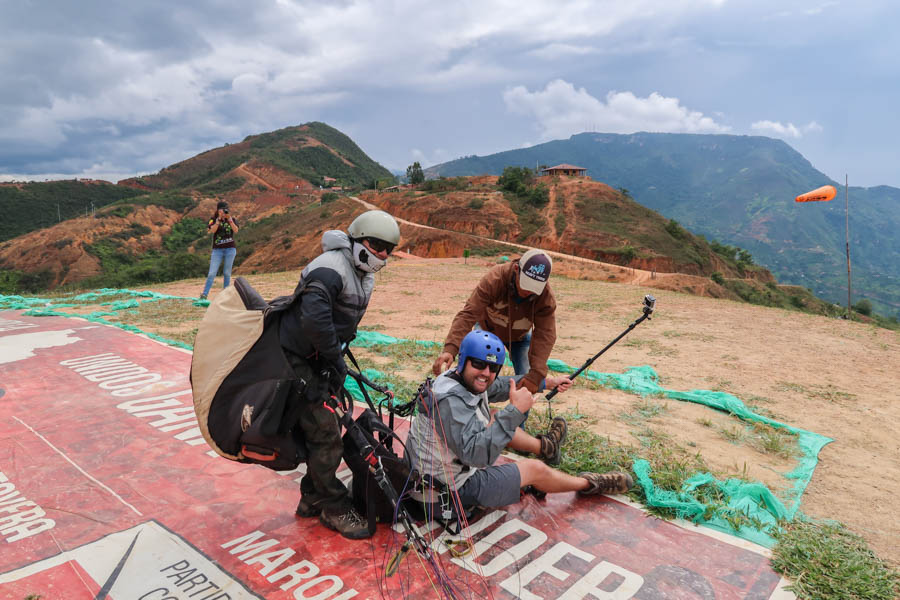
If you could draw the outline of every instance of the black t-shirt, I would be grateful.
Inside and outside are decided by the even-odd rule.
[[[231,224],[226,220],[219,219],[213,216],[208,222],[208,227],[213,227],[218,219],[219,227],[213,235],[212,245],[212,249],[236,248],[234,237],[234,233]],[[239,227],[236,218],[232,217],[235,225]]]

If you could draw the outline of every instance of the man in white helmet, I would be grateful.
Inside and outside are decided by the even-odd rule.
[[[353,510],[348,490],[335,476],[342,457],[343,447],[337,417],[323,405],[329,394],[340,388],[347,373],[341,347],[352,340],[368,305],[374,285],[374,273],[383,267],[400,238],[399,226],[393,217],[384,211],[372,210],[359,215],[345,232],[336,230],[325,231],[322,238],[323,253],[304,267],[295,293],[300,297],[282,316],[279,332],[282,346],[298,377],[306,382],[304,401],[309,405],[300,411],[299,425],[303,432],[308,451],[307,473],[301,480],[301,499],[295,514],[302,517],[319,517],[321,523],[351,539],[369,537],[367,522]]]

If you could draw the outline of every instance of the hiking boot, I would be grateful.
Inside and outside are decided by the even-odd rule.
[[[567,421],[562,417],[555,417],[552,421],[547,433],[537,436],[541,444],[541,450],[540,457],[546,464],[554,466],[560,464],[561,447],[567,436]]]
[[[634,484],[632,477],[628,473],[618,472],[611,472],[602,474],[586,472],[578,473],[578,477],[586,478],[591,486],[577,492],[582,495],[611,494],[625,494]]]
[[[343,511],[332,514],[325,510],[323,510],[319,517],[320,522],[328,528],[338,532],[346,538],[354,540],[371,537],[366,519],[362,517],[352,508],[348,508]]]
[[[201,294],[199,297],[200,300],[206,300],[207,298],[207,294]]]
[[[319,516],[322,511],[321,507],[317,507],[313,504],[307,503],[302,497],[295,512],[296,515],[305,518],[309,518]]]

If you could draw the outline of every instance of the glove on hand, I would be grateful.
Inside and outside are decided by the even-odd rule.
[[[333,366],[327,370],[328,376],[328,385],[329,393],[338,397],[340,391],[343,387],[347,374],[347,367],[343,362],[338,365]]]

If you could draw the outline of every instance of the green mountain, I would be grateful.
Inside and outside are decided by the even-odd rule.
[[[231,172],[245,163],[266,165],[304,179],[315,185],[325,185],[325,176],[334,179],[344,187],[371,187],[374,181],[380,179],[393,179],[391,172],[370,158],[345,134],[321,122],[311,122],[249,137],[240,142],[213,149],[186,160],[164,168],[158,174],[130,179],[119,183],[157,190],[179,188],[190,188],[209,193],[223,193],[241,186],[243,181]]]
[[[0,242],[13,238],[31,231],[56,224],[61,221],[89,214],[94,210],[120,200],[138,196],[143,192],[125,187],[120,187],[107,182],[67,180],[60,181],[0,184],[0,208],[4,217],[0,220]]]
[[[586,168],[588,175],[613,187],[626,189],[638,202],[676,220],[695,233],[749,250],[757,261],[773,272],[781,282],[805,286],[832,302],[847,303],[847,279],[845,245],[845,195],[843,185],[829,179],[783,141],[757,136],[635,133],[630,135],[584,133],[527,148],[507,151],[483,157],[469,156],[425,169],[427,177],[487,174],[500,174],[505,166],[551,166],[565,162]],[[850,238],[853,302],[867,297],[881,314],[900,315],[900,189],[887,186],[849,188]],[[836,199],[826,203],[794,203],[795,196],[828,183],[840,188]]]

